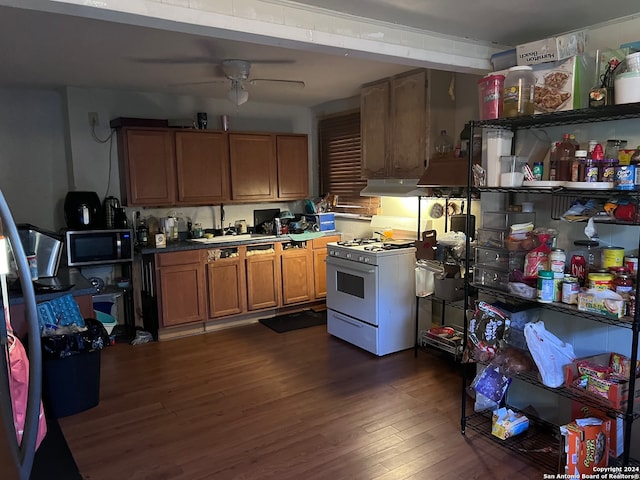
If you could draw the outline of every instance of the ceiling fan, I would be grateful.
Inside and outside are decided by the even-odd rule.
[[[237,106],[244,104],[249,99],[249,93],[246,88],[247,85],[255,86],[260,84],[277,83],[303,88],[305,85],[304,81],[300,80],[277,79],[271,78],[254,78],[250,77],[252,63],[275,64],[281,64],[294,63],[294,60],[256,60],[252,61],[239,59],[225,59],[218,62],[212,59],[200,58],[188,58],[182,59],[176,58],[174,59],[135,59],[140,63],[180,64],[195,63],[213,63],[219,67],[218,76],[223,78],[199,82],[190,82],[170,85],[177,86],[208,84],[230,81],[230,88],[227,94],[227,98]]]

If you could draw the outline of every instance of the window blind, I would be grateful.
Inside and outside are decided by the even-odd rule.
[[[365,215],[377,214],[380,206],[380,199],[376,197],[361,197],[360,192],[367,184],[367,180],[361,177],[361,153],[360,112],[356,111],[325,117],[319,121],[319,137],[321,180],[321,191],[337,196],[337,204],[333,211]]]

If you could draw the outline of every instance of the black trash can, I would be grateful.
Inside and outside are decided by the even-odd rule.
[[[108,344],[108,336],[101,323],[94,319],[85,319],[87,330],[82,332],[42,337],[43,387],[43,402],[47,414],[55,418],[59,418],[75,414],[97,406],[99,402],[100,392],[100,375],[101,353],[102,348]]]
[[[48,415],[59,418],[75,414],[97,406],[99,402],[100,392],[100,370],[101,350],[92,350],[94,351],[83,352],[60,358],[43,358],[43,401]]]

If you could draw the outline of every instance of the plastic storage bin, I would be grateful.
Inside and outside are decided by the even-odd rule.
[[[511,251],[504,249],[500,249],[477,247],[475,253],[475,264],[478,266],[487,267],[498,270],[510,272],[516,270],[522,271],[524,268],[525,251]]]
[[[483,212],[483,220],[482,227],[486,229],[497,229],[508,230],[512,225],[526,223],[530,222],[535,224],[535,212],[513,212],[500,211],[496,212]]]
[[[473,278],[476,285],[483,286],[504,291],[508,291],[509,276],[509,272],[502,271],[483,266],[476,266],[474,268]]]
[[[509,234],[509,231],[505,229],[479,228],[477,231],[477,241],[479,246],[499,248],[506,248],[506,240]]]

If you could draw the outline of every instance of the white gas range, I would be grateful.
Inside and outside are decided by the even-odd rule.
[[[381,242],[374,239],[356,239],[351,241],[329,243],[327,247],[327,323],[328,333],[380,356],[414,347],[416,342],[415,323],[415,249],[411,240]]]

